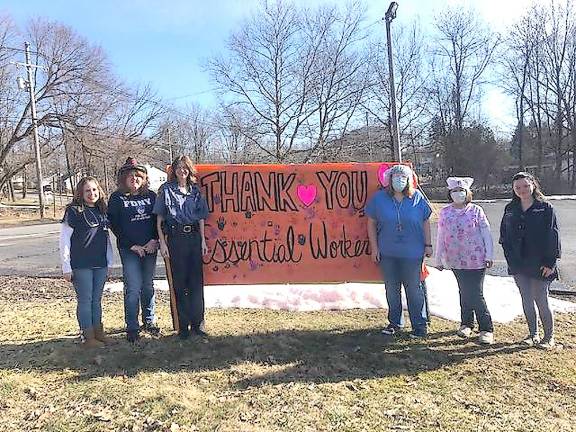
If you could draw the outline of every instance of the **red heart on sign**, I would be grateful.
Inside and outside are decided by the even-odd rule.
[[[297,195],[301,202],[307,207],[311,205],[314,201],[316,197],[317,190],[315,185],[311,184],[312,185],[298,185],[297,190]]]

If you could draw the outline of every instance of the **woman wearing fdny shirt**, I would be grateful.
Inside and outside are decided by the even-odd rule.
[[[411,337],[422,338],[427,336],[427,317],[425,293],[420,282],[423,258],[432,254],[432,250],[429,218],[431,214],[431,208],[420,192],[413,187],[414,174],[407,165],[395,165],[385,173],[390,182],[385,189],[377,191],[367,204],[365,212],[368,217],[368,232],[373,261],[379,264],[384,277],[388,307],[388,326],[381,331],[386,335],[395,335],[403,326],[403,320],[401,296],[401,288],[404,286],[412,329]]]
[[[132,158],[128,158],[125,164],[120,168],[117,179],[118,189],[111,195],[108,205],[108,217],[117,240],[117,245],[123,266],[124,298],[125,321],[128,341],[134,343],[139,339],[140,326],[138,318],[140,306],[142,311],[143,330],[156,337],[161,332],[156,324],[155,311],[155,299],[153,281],[155,270],[158,245],[156,226],[156,215],[152,212],[155,202],[156,194],[148,189],[147,169]]]
[[[160,250],[164,258],[170,258],[175,295],[179,327],[179,337],[186,340],[191,332],[204,338],[208,337],[204,330],[204,291],[202,255],[206,253],[207,249],[204,232],[204,221],[208,215],[208,206],[197,185],[196,170],[192,162],[188,156],[179,156],[172,163],[168,181],[160,188],[154,211],[157,215],[157,222],[160,244]]]
[[[63,275],[66,280],[72,282],[77,296],[77,317],[82,336],[83,347],[90,348],[100,347],[109,342],[103,330],[101,300],[104,286],[113,257],[108,230],[109,224],[106,215],[106,206],[104,193],[95,177],[84,177],[77,185],[72,203],[67,206],[62,222],[60,238],[60,251]]]

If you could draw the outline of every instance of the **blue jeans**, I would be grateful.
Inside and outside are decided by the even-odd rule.
[[[147,254],[141,258],[134,252],[128,249],[120,248],[119,251],[123,267],[124,297],[124,306],[126,327],[128,331],[137,331],[140,327],[138,319],[139,311],[141,305],[143,323],[152,325],[155,321],[155,294],[153,284],[153,279],[155,271],[157,254]]]
[[[388,315],[389,323],[395,327],[400,328],[404,326],[404,322],[402,310],[401,291],[402,284],[405,290],[410,321],[414,333],[421,335],[427,335],[427,320],[425,295],[420,282],[422,263],[422,258],[403,258],[382,256],[380,260],[380,268],[382,272],[386,290],[386,296],[389,310]]]
[[[85,269],[73,269],[72,274],[72,281],[77,297],[77,318],[81,331],[102,323],[102,312],[101,301],[104,287],[107,277],[108,267],[103,268]]]

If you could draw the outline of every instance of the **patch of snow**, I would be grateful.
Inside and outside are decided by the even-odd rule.
[[[384,283],[343,283],[339,284],[252,285],[224,285],[206,286],[205,291],[205,303],[207,308],[246,308],[299,311],[387,308]],[[520,295],[512,277],[491,276],[487,274],[484,285],[484,295],[494,322],[507,323],[523,315]],[[460,311],[458,287],[453,273],[447,270],[441,271],[429,267],[430,275],[426,281],[428,293],[430,313],[435,316],[457,322],[460,322]],[[576,313],[576,303],[551,298],[551,306],[554,311],[565,313]],[[123,282],[105,284],[108,292],[123,292]],[[154,285],[157,290],[168,291],[167,280],[155,280]]]

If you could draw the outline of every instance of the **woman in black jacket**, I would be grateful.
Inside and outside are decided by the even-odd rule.
[[[529,173],[519,172],[513,178],[513,199],[505,208],[500,230],[500,241],[507,261],[509,274],[513,275],[521,294],[524,313],[527,321],[530,334],[522,341],[527,345],[532,346],[538,344],[540,348],[549,349],[554,347],[554,319],[549,304],[549,288],[552,281],[558,277],[557,264],[561,249],[556,214],[551,204],[546,202],[536,178]],[[543,339],[539,339],[537,318],[535,304],[538,309],[544,330]]]

